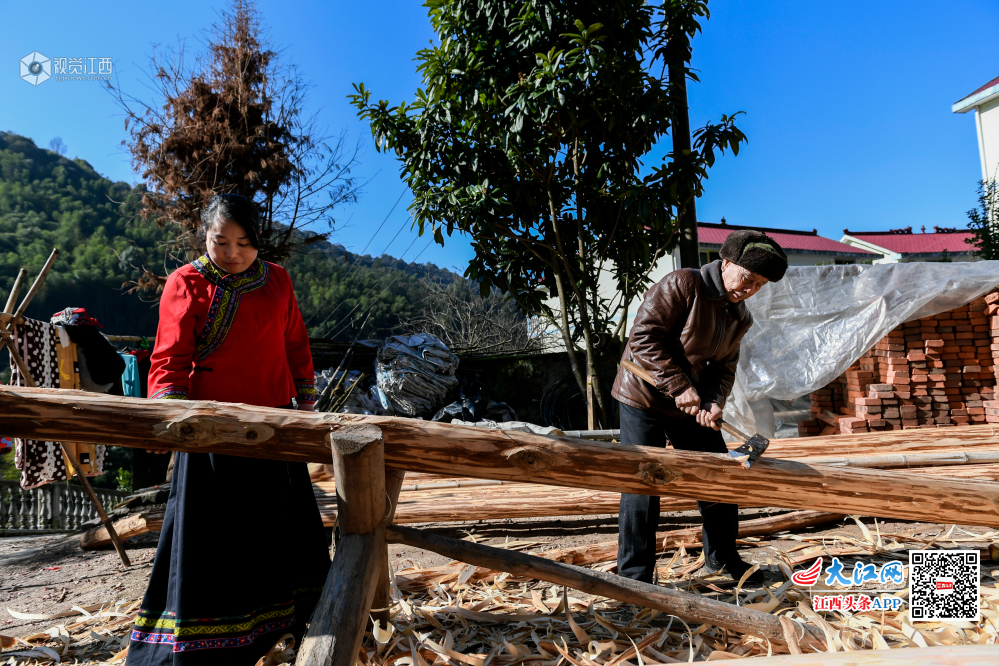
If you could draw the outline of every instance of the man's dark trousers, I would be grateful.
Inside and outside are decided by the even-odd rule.
[[[675,419],[651,410],[641,410],[621,403],[620,407],[621,443],[664,448],[669,442],[676,450],[722,453],[728,451],[720,431],[700,426],[692,415]],[[652,582],[656,559],[656,536],[660,515],[660,496],[622,494],[619,512],[619,534],[618,571],[619,575],[648,583]],[[738,506],[733,504],[697,501],[703,521],[703,548],[705,555],[723,564],[739,558],[735,542],[738,530]]]

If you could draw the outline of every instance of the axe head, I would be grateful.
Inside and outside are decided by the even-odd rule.
[[[744,468],[749,469],[753,463],[757,461],[766,450],[769,445],[770,440],[758,434],[754,434],[750,439],[736,449],[729,451],[729,455],[737,462],[741,462]]]

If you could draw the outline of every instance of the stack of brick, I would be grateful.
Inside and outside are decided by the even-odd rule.
[[[812,394],[812,412],[817,418],[799,422],[799,435],[847,433],[999,422],[999,400],[993,401],[999,370],[992,358],[999,358],[999,292],[993,292],[959,308],[930,317],[905,323],[893,330],[830,385]]]

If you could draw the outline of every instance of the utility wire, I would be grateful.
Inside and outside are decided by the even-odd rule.
[[[353,271],[360,259],[378,234],[384,226],[388,219],[401,201],[406,191],[404,188],[399,197],[374,233],[359,254],[355,255],[355,259],[348,270],[341,282],[345,281]],[[321,307],[325,306],[329,299],[323,301],[305,324],[308,325],[316,315]]]
[[[378,301],[404,273],[404,271],[400,271],[396,276],[382,291],[366,309],[366,313],[370,315],[370,312]],[[414,263],[429,247],[433,241],[432,237],[426,245],[410,263]],[[346,329],[346,325],[331,336],[331,339],[335,339],[336,335]],[[351,313],[355,311],[360,305],[360,298],[358,304],[345,316],[349,317]],[[379,285],[375,285],[369,292],[362,297],[362,299],[368,295],[372,290]],[[407,249],[406,252],[412,247],[416,240],[415,238],[414,240]],[[342,321],[342,318],[335,323],[334,327]],[[403,256],[406,255],[404,251]]]
[[[399,229],[379,256],[384,256],[388,249],[394,242],[411,218],[408,216]],[[344,301],[341,301],[327,316],[320,324],[320,326],[326,323],[339,309],[343,305]],[[341,284],[345,283],[347,276],[345,276],[343,280],[340,281]],[[407,253],[409,248],[402,254],[403,256]],[[412,247],[412,244],[408,247]]]

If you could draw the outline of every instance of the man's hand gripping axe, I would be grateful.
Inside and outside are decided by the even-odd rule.
[[[737,462],[741,463],[744,468],[749,469],[753,463],[757,461],[767,449],[770,440],[757,433],[750,436],[719,418],[717,422],[722,429],[740,440],[744,444],[733,450],[729,451],[729,455]],[[622,359],[621,364],[628,370],[655,388],[655,382],[645,369],[630,361]]]

